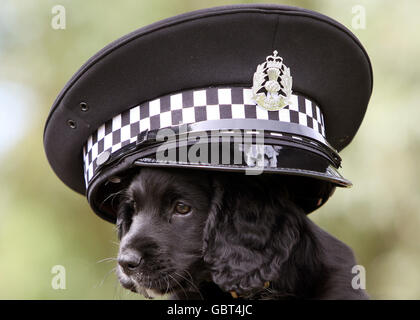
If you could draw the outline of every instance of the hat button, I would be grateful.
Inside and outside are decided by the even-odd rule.
[[[98,166],[102,165],[108,161],[110,157],[111,153],[111,152],[107,150],[107,151],[102,152],[98,157],[96,161],[96,162]]]
[[[77,126],[75,121],[71,119],[70,118],[67,122],[68,126],[72,129],[75,129]]]
[[[89,107],[87,103],[85,102],[81,102],[80,104],[80,108],[82,112],[87,112],[89,109]]]
[[[112,176],[114,177],[111,177],[107,180],[112,183],[117,184],[121,182],[121,178],[117,176]]]

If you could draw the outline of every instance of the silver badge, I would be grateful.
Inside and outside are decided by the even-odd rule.
[[[253,94],[253,98],[256,104],[270,111],[279,110],[291,103],[292,87],[292,78],[290,74],[290,69],[286,67],[281,57],[277,56],[278,52],[275,50],[272,56],[268,56],[265,62],[257,66],[256,72],[254,73],[252,90]]]

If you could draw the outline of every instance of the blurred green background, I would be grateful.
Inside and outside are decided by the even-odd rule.
[[[2,1],[0,8],[0,293],[0,299],[134,299],[139,297],[120,288],[114,273],[115,262],[99,260],[115,256],[117,251],[116,237],[113,225],[101,220],[92,213],[85,198],[68,189],[52,172],[44,154],[42,138],[44,124],[51,105],[60,90],[78,68],[91,56],[110,42],[138,28],[167,17],[201,8],[248,1],[207,1],[203,0],[103,1],[64,0],[58,1]],[[344,175],[355,183],[352,189],[338,190],[325,206],[310,216],[318,224],[353,248],[358,260],[367,269],[367,289],[373,299],[420,299],[420,147],[420,63],[419,20],[420,2],[415,0],[395,1],[378,0],[302,1],[275,2],[316,10],[337,20],[353,31],[365,47],[372,61],[374,73],[374,90],[365,119],[353,143],[342,152]],[[66,8],[66,30],[55,30],[51,27],[52,7],[59,4]],[[50,271],[54,265],[63,265],[66,269],[66,290],[53,290],[51,283],[54,275]],[[355,15],[351,8],[361,4],[366,11],[366,29],[354,29],[351,22]]]

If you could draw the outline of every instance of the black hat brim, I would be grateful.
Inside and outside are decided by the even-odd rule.
[[[296,200],[306,213],[310,213],[322,205],[328,198],[335,187],[351,187],[352,183],[343,177],[330,161],[321,154],[317,154],[298,145],[292,146],[287,143],[276,145],[265,142],[263,147],[276,148],[276,166],[271,166],[266,163],[261,167],[251,167],[244,163],[239,164],[229,163],[212,163],[208,162],[196,163],[189,161],[157,161],[157,146],[144,147],[139,151],[126,151],[126,154],[115,157],[115,159],[100,167],[90,182],[87,192],[87,196],[92,208],[99,216],[108,221],[115,222],[116,202],[113,195],[118,195],[131,181],[133,176],[143,167],[154,168],[170,168],[238,173],[252,175],[276,174],[286,179],[291,176],[295,180],[288,180],[288,185],[292,188],[295,195],[301,195]],[[179,150],[178,145],[172,149]],[[319,181],[314,187],[315,181]],[[233,161],[233,156],[229,159]]]

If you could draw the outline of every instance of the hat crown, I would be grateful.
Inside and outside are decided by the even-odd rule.
[[[282,57],[278,56],[277,57],[278,53],[277,50],[273,50],[273,55],[267,56],[266,61],[266,68],[273,68],[282,69],[283,61]]]

